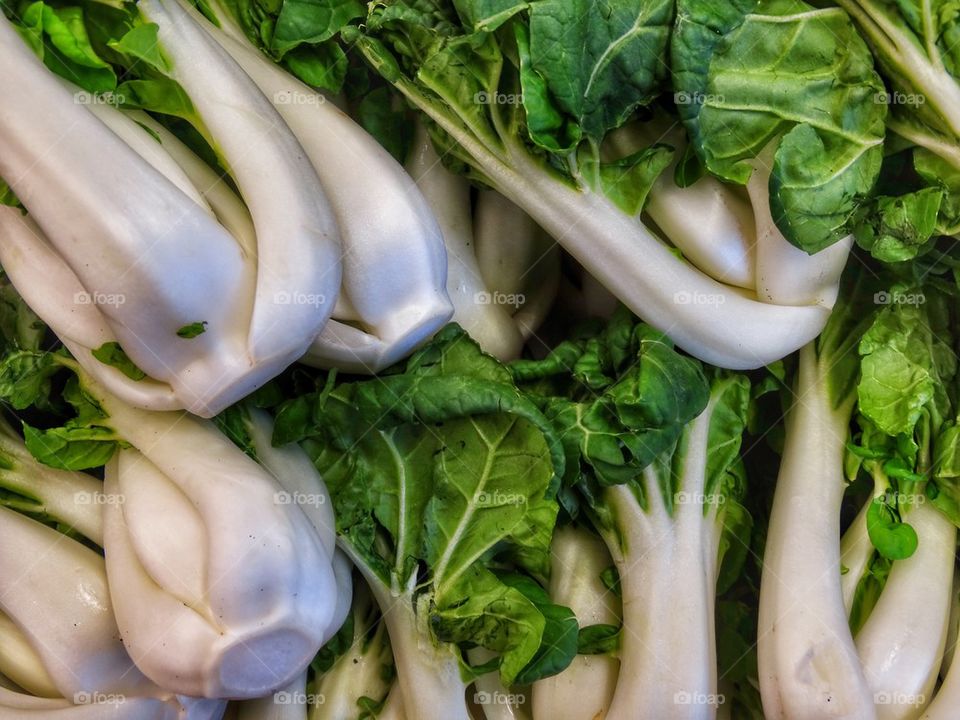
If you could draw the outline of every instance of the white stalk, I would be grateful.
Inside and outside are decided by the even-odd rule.
[[[867,530],[866,516],[873,498],[871,498],[863,506],[851,524],[844,533],[840,542],[840,560],[842,567],[847,569],[841,575],[840,582],[845,610],[848,618],[852,610],[857,589],[868,568],[875,551]]]
[[[0,720],[178,720],[178,709],[175,705],[157,699],[110,694],[91,694],[87,696],[97,701],[78,704],[72,704],[65,700],[39,698],[14,691],[0,688]]]
[[[395,594],[371,573],[363,573],[380,608],[392,647],[400,696],[406,716],[410,718],[443,718],[447,720],[471,720],[466,704],[466,685],[460,674],[459,661],[452,646],[447,644],[432,644],[425,640],[429,635],[425,617],[417,612],[428,613],[428,608],[415,608],[413,593],[417,577],[411,577],[399,594]]]
[[[769,199],[769,182],[775,149],[772,143],[754,160],[754,170],[747,185],[755,218],[756,236],[756,289],[758,298],[766,302],[797,306],[820,305],[832,309],[839,291],[839,280],[853,243],[852,234],[812,255],[794,246],[780,233],[771,214]]]
[[[144,18],[159,25],[158,38],[172,65],[171,75],[191,98],[250,211],[257,233],[258,268],[256,297],[249,331],[248,350],[259,363],[283,353],[288,363],[302,354],[309,340],[317,336],[331,313],[340,284],[340,240],[335,218],[316,173],[297,140],[272,105],[237,64],[175,0],[145,0],[137,6]],[[302,339],[295,352],[288,350],[290,336]],[[216,69],[215,83],[197,67]]]
[[[395,682],[391,688],[384,705],[379,714],[377,720],[407,720],[407,716],[404,707],[399,687],[399,683]]]
[[[60,695],[67,698],[90,693],[152,694],[156,688],[137,670],[121,642],[112,610],[103,558],[89,548],[49,527],[6,508],[0,507],[0,608],[20,630],[38,656]]]
[[[559,246],[540,229],[526,213],[499,193],[482,189],[478,195],[474,216],[476,228],[475,239],[477,262],[484,282],[491,294],[515,299],[513,318],[524,340],[529,339],[537,330],[552,307],[559,287],[561,268]]]
[[[428,338],[448,320],[453,311],[445,291],[446,258],[442,235],[427,203],[407,173],[369,134],[325,97],[294,78],[247,43],[201,20],[204,29],[236,60],[272,103],[299,141],[315,169],[338,220],[343,246],[343,292],[364,328],[377,341],[357,346],[355,362],[366,366],[366,371],[377,371],[398,360]],[[320,363],[328,339],[322,333],[307,358]],[[224,26],[234,26],[228,11],[218,12]],[[340,344],[331,339],[334,349]],[[339,354],[329,359],[337,362]]]
[[[448,257],[446,288],[454,307],[453,321],[459,323],[480,345],[485,351],[503,360],[516,359],[521,349],[524,339],[510,316],[515,308],[499,304],[484,282],[477,258],[470,198],[470,185],[465,178],[456,176],[445,169],[435,151],[424,126],[419,123],[407,169],[430,204],[442,231]]]
[[[943,659],[940,671],[940,677],[945,678],[949,673],[955,654],[955,650],[958,643],[958,630],[960,630],[960,570],[955,569],[954,576],[953,587],[951,593],[951,606],[947,640],[943,655]]]
[[[690,501],[677,501],[671,518],[665,505],[654,469],[644,470],[645,494],[649,501],[648,509],[642,509],[633,490],[626,486],[612,486],[605,491],[606,501],[616,516],[617,532],[606,541],[620,573],[624,623],[621,642],[619,679],[607,716],[608,720],[627,720],[636,716],[637,707],[644,707],[651,717],[678,719],[714,719],[718,707],[714,613],[718,545],[721,532],[714,507],[705,510],[703,504],[709,428],[715,399],[686,431],[681,490]]]
[[[848,435],[849,403],[835,408],[827,390],[826,370],[817,361],[813,345],[801,349],[796,402],[787,416],[786,439],[771,513],[762,574],[759,613],[758,648],[761,691],[765,715],[771,720],[824,720],[828,718],[875,718],[873,697],[863,673],[850,631],[841,593],[839,515],[844,491],[843,458]]]
[[[106,505],[104,542],[116,616],[127,646],[140,668],[162,686],[181,694],[205,697],[257,697],[285,684],[298,675],[336,628],[330,627],[339,601],[330,559],[314,526],[299,506],[277,500],[282,489],[264,469],[235,446],[211,424],[177,413],[152,413],[125,406],[96,387],[88,386],[106,411],[110,422],[134,449],[123,449],[107,468],[105,492],[124,501]]]
[[[182,404],[200,411],[208,410],[206,400],[251,370],[226,361],[223,344],[238,315],[248,312],[238,292],[245,271],[242,256],[233,238],[204,210],[143,159],[72,96],[26,47],[6,20],[0,21],[0,70],[9,80],[4,88],[11,100],[0,111],[0,173],[10,184],[52,246],[80,280],[88,297],[113,297],[121,300],[99,304],[99,309],[127,353],[147,374],[176,388]],[[208,321],[210,331],[188,341],[175,335],[186,323]],[[70,152],[56,151],[69,141]],[[72,181],[77,176],[88,179],[83,184]],[[212,378],[208,365],[218,365]],[[98,252],[89,251],[95,238]]]
[[[678,187],[674,180],[677,159],[656,180],[649,193],[644,211],[670,241],[698,268],[720,282],[748,289],[755,288],[755,227],[750,205],[732,188],[707,173],[687,188]],[[675,148],[675,159],[682,156],[686,142],[679,127],[660,134],[646,123],[635,123],[611,132],[607,140],[620,158],[641,150],[661,141]]]
[[[876,703],[877,717],[883,720],[905,720],[918,717],[933,695],[946,642],[950,611],[957,532],[955,526],[934,507],[922,501],[910,508],[905,518],[918,533],[918,547],[910,558],[894,562],[887,581],[874,609],[856,637],[856,647]]]
[[[555,531],[551,545],[551,569],[549,590],[552,602],[572,609],[581,628],[598,624],[618,625],[620,621],[620,601],[601,581],[600,576],[613,562],[603,542],[590,531],[565,525]],[[608,655],[577,655],[566,669],[558,674],[535,682],[532,688],[532,709],[534,718],[546,717],[555,720],[591,720],[605,717],[615,690],[620,663],[616,657]]]
[[[511,169],[492,159],[480,165],[500,191],[517,202],[579,262],[625,304],[647,322],[672,336],[678,346],[707,363],[730,369],[752,369],[780,359],[816,337],[824,327],[830,312],[821,306],[792,307],[761,302],[734,291],[673,254],[670,249],[634,219],[619,211],[609,200],[594,193],[573,189],[561,182],[545,181],[542,169],[519,148],[510,154]]]
[[[499,672],[495,670],[476,678],[473,684],[473,704],[479,708],[485,720],[531,720],[532,716],[526,688],[514,690],[506,688],[499,677]],[[467,658],[471,665],[478,665],[489,661],[496,657],[496,653],[480,646],[467,651]]]
[[[62,695],[55,682],[46,669],[41,658],[34,649],[27,637],[7,615],[0,611],[0,673],[21,688],[33,695],[48,698],[60,698]]]

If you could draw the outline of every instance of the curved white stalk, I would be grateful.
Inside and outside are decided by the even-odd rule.
[[[764,713],[769,720],[824,720],[828,718],[867,719],[876,718],[872,696],[853,643],[841,594],[839,515],[844,491],[843,460],[848,433],[849,403],[835,409],[827,391],[827,379],[811,344],[801,350],[796,400],[787,417],[786,440],[771,513],[763,566],[759,607],[758,658]]]
[[[39,698],[14,691],[0,688],[0,720],[178,720],[178,709],[174,704],[151,698],[135,697],[113,694],[90,694],[79,698],[88,697],[97,701],[80,704],[72,704],[64,699],[51,699]]]
[[[0,673],[21,688],[33,695],[46,698],[62,698],[61,692],[45,667],[41,658],[34,649],[29,640],[14,622],[4,613],[0,611]]]
[[[143,159],[72,96],[26,47],[6,20],[0,22],[0,70],[8,80],[4,87],[11,101],[0,110],[0,173],[10,184],[50,242],[80,280],[88,296],[120,298],[116,303],[99,303],[99,309],[128,354],[147,374],[176,388],[183,404],[200,411],[208,410],[205,401],[251,372],[248,364],[229,363],[222,343],[239,314],[247,312],[238,291],[245,268],[237,243],[212,217]],[[208,321],[210,331],[190,340],[177,337],[176,330],[197,321]],[[69,153],[55,152],[66,140],[67,126],[71,137],[84,137],[82,144],[71,141]],[[89,243],[95,237],[99,252],[91,252]],[[72,181],[77,176],[88,179],[83,184]]]
[[[920,716],[921,720],[955,720],[957,707],[960,707],[960,664],[957,660],[956,654],[958,645],[956,642],[951,649],[949,642],[946,650],[950,655],[949,663],[945,657],[946,669],[941,672],[942,682],[932,700],[925,708]],[[953,602],[955,611],[957,606],[955,586]]]
[[[755,226],[751,207],[735,190],[707,173],[690,186],[681,189],[673,180],[677,159],[656,180],[649,193],[644,211],[670,241],[698,268],[720,282],[748,289],[755,288]],[[661,134],[647,123],[635,123],[611,132],[606,140],[621,157],[644,149],[658,142],[664,142],[675,148],[677,158],[682,156],[686,142],[680,128],[672,128]]]
[[[479,163],[498,190],[517,202],[589,272],[640,317],[671,336],[678,346],[707,363],[730,369],[752,369],[780,359],[817,336],[825,325],[830,311],[820,306],[793,307],[766,303],[742,295],[675,256],[670,249],[634,219],[621,212],[605,198],[593,193],[573,189],[560,181],[545,180],[543,171],[519,148],[510,151],[511,168],[495,160]],[[460,132],[457,140],[469,142]]]
[[[953,580],[954,554],[957,538],[956,527],[933,506],[921,502],[910,509],[905,518],[917,531],[918,547],[910,558],[894,562],[887,581],[874,609],[855,639],[857,650],[876,704],[877,717],[883,720],[903,720],[916,718],[932,697],[946,642]]]
[[[718,707],[714,610],[718,547],[721,531],[714,506],[704,508],[708,438],[715,398],[687,429],[681,488],[693,501],[676,503],[672,517],[664,504],[661,486],[652,466],[643,471],[648,508],[643,509],[629,486],[615,486],[605,489],[605,501],[617,517],[617,532],[605,538],[620,575],[624,624],[621,639],[619,679],[606,718],[610,720],[630,720],[641,706],[654,718],[714,719]]]
[[[398,682],[394,682],[388,695],[384,705],[376,719],[379,720],[408,720],[404,707]]]
[[[116,616],[127,646],[142,671],[173,692],[204,697],[256,697],[284,684],[301,672],[325,640],[337,629],[330,626],[338,603],[333,568],[317,532],[299,506],[277,500],[282,489],[268,472],[235,446],[211,424],[178,413],[151,413],[126,406],[96,387],[87,386],[110,417],[108,421],[134,449],[123,449],[107,468],[105,491],[124,502],[107,505],[104,516],[107,568]]]
[[[619,624],[619,600],[602,582],[600,576],[613,562],[603,542],[590,531],[565,525],[555,531],[551,545],[550,597],[552,601],[573,610],[581,628],[598,624]],[[545,717],[554,720],[592,720],[605,717],[615,690],[620,664],[618,658],[608,655],[577,655],[566,669],[558,674],[535,682],[532,688],[532,713],[535,718]]]
[[[522,690],[513,691],[505,687],[501,681],[498,672],[494,670],[477,677],[474,681],[473,704],[478,707],[485,720],[532,720],[528,694]],[[477,647],[467,651],[467,659],[471,665],[480,665],[493,659],[497,654],[485,648]]]
[[[474,215],[475,227],[475,253],[482,278],[491,295],[517,298],[517,308],[512,317],[525,341],[529,339],[540,326],[552,307],[559,287],[561,270],[559,246],[536,225],[530,217],[513,203],[495,191],[481,190],[478,195]]]
[[[840,580],[841,588],[845,610],[848,618],[852,610],[857,588],[867,570],[875,550],[867,532],[866,515],[872,501],[872,497],[861,509],[851,524],[844,533],[840,542],[840,560],[842,568],[846,568],[846,572],[842,572]]]
[[[232,56],[272,102],[302,146],[317,173],[338,220],[343,246],[342,291],[365,330],[380,342],[357,346],[355,363],[374,373],[403,357],[427,339],[447,321],[453,311],[445,291],[446,255],[441,232],[428,204],[407,173],[370,135],[334,104],[264,57],[246,42],[203,21],[203,28]],[[339,363],[338,341],[322,333],[306,358],[318,364],[328,352],[332,353],[325,364]],[[225,26],[234,26],[227,10],[218,14]]]
[[[461,325],[485,351],[503,360],[517,358],[523,343],[523,339],[510,315],[516,308],[497,303],[485,284],[477,260],[475,246],[475,231],[473,226],[469,183],[465,178],[453,175],[443,167],[422,123],[418,123],[412,150],[406,167],[432,208],[442,231],[448,259],[447,266],[446,289],[454,308],[453,321]]]
[[[771,143],[754,161],[754,170],[747,185],[755,218],[756,236],[756,291],[759,298],[766,302],[798,306],[817,305],[832,308],[836,301],[839,290],[839,280],[853,243],[852,234],[812,255],[790,244],[779,231],[771,214],[769,199],[769,182],[773,161],[774,148]]]
[[[940,677],[945,678],[949,672],[955,655],[955,651],[958,643],[958,630],[960,630],[960,570],[955,569],[953,585],[951,593],[951,607],[947,639],[944,651],[940,672]]]
[[[250,212],[228,183],[226,177],[220,175],[165,127],[143,111],[124,111],[123,115],[134,121],[134,125],[142,125],[159,137],[163,151],[173,160],[215,215],[218,220],[230,233],[241,247],[248,261],[257,256],[257,238]],[[253,288],[249,292],[253,302]]]
[[[103,558],[85,546],[47,526],[6,508],[0,507],[0,608],[16,625],[27,639],[63,697],[71,698],[78,694],[98,692],[136,695],[153,694],[156,689],[138,670],[124,648],[114,619]]]
[[[417,579],[414,574],[397,595],[369,571],[364,572],[364,566],[358,564],[381,611],[391,644],[397,673],[397,684],[404,713],[408,718],[443,718],[447,720],[471,720],[466,701],[466,684],[460,675],[459,660],[449,644],[433,645],[419,640],[430,636],[419,624],[426,622],[427,608],[419,608],[423,615],[419,618],[413,595]]]
[[[316,172],[300,144],[269,101],[230,56],[202,28],[175,0],[143,0],[137,7],[146,20],[158,24],[158,38],[171,65],[170,74],[187,92],[237,185],[253,219],[257,234],[258,270],[256,296],[246,347],[256,363],[280,357],[288,363],[302,355],[310,341],[317,336],[331,313],[340,285],[340,238],[335,218]],[[291,352],[290,337],[302,342]]]

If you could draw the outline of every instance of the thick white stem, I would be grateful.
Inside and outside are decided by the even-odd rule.
[[[300,357],[322,329],[333,308],[341,280],[340,237],[335,218],[318,177],[299,142],[266,97],[236,63],[175,0],[145,0],[137,6],[146,19],[159,25],[158,38],[172,64],[171,76],[183,86],[203,120],[249,208],[257,233],[258,270],[256,295],[247,346],[255,362],[284,358],[288,363]],[[211,76],[196,72],[198,67],[210,68]]]
[[[320,179],[339,223],[343,247],[343,289],[351,310],[379,343],[360,343],[355,349],[354,367],[374,372],[398,360],[429,337],[448,320],[453,310],[445,292],[446,257],[441,232],[426,201],[408,174],[369,134],[325,97],[302,83],[263,56],[248,44],[200,19],[199,23],[236,60],[272,103],[302,145]],[[337,339],[321,335],[308,358],[319,363],[326,354],[330,361],[336,360]],[[226,12],[220,12],[227,26],[233,26]]]
[[[529,693],[522,689],[514,690],[506,688],[501,681],[498,672],[494,670],[479,677],[474,682],[474,691],[473,701],[479,708],[486,720],[531,720],[530,704],[528,702]],[[495,653],[484,648],[478,647],[468,651],[468,660],[473,665],[481,664],[495,658]]]
[[[612,565],[612,558],[600,538],[586,530],[565,526],[555,531],[551,546],[550,594],[552,601],[573,610],[581,628],[597,624],[617,625],[620,620],[620,601],[601,581],[600,574]],[[550,718],[554,720],[589,720],[605,717],[615,690],[620,664],[618,658],[607,655],[577,655],[567,668],[558,674],[538,681],[532,686],[532,709],[534,718]]]
[[[448,258],[446,288],[454,307],[453,321],[459,323],[480,345],[485,351],[503,360],[513,359],[518,356],[524,340],[511,316],[517,307],[504,304],[510,296],[501,296],[490,292],[484,282],[476,255],[474,227],[472,221],[469,184],[466,179],[452,174],[443,167],[422,124],[418,124],[413,150],[407,164],[407,169],[430,204],[442,231]]]
[[[644,707],[652,717],[676,719],[709,719],[715,716],[719,699],[717,692],[714,612],[717,530],[712,526],[712,513],[704,517],[702,501],[679,507],[671,518],[662,503],[659,486],[648,469],[646,486],[650,504],[645,512],[631,490],[623,485],[606,489],[606,501],[616,515],[621,544],[610,548],[620,572],[624,625],[621,641],[619,680],[607,716],[608,720],[629,720],[636,717],[637,708]],[[697,499],[701,498],[704,457],[688,459],[701,468],[699,473],[691,467],[691,477],[700,477],[700,489],[686,483],[683,489]],[[694,431],[707,432],[708,421]]]
[[[408,718],[443,718],[447,720],[470,720],[466,699],[466,685],[460,675],[459,663],[452,646],[445,644],[434,644],[426,637],[429,631],[423,618],[418,618],[412,591],[416,581],[414,576],[400,595],[396,596],[374,575],[365,572],[366,579],[381,610],[391,643],[403,707]]]
[[[812,255],[792,245],[778,229],[771,214],[769,199],[769,182],[773,161],[774,148],[772,144],[754,161],[754,171],[747,185],[755,218],[756,238],[756,290],[758,298],[766,302],[795,306],[820,305],[832,309],[837,297],[840,277],[853,243],[853,236],[848,236]]]
[[[801,350],[796,400],[787,417],[786,440],[772,508],[763,565],[759,611],[758,649],[761,691],[765,715],[770,720],[872,719],[876,717],[871,693],[854,647],[841,594],[839,516],[845,485],[843,458],[848,434],[849,408],[832,406],[824,370],[818,362],[812,344]]]
[[[658,178],[651,189],[644,210],[671,243],[701,270],[720,282],[748,289],[755,288],[755,232],[753,215],[749,203],[732,188],[706,173],[689,187],[681,188],[674,182],[675,160]],[[686,142],[681,131],[675,129],[662,133],[646,123],[635,123],[612,132],[605,140],[613,146],[620,157],[645,149],[658,142],[665,142],[675,148],[677,158],[682,156]]]
[[[105,692],[137,695],[154,694],[155,687],[137,670],[122,644],[113,613],[103,558],[85,546],[47,526],[0,506],[0,608],[18,627],[39,657],[61,695],[70,699],[79,693]]]
[[[509,156],[514,171],[501,166],[482,164],[499,190],[522,206],[548,232],[590,272],[633,311],[656,328],[669,333],[680,347],[708,363],[731,369],[754,369],[781,358],[817,336],[824,326],[830,310],[820,306],[793,307],[766,303],[752,299],[713,279],[675,255],[645,227],[613,206],[606,198],[546,179],[543,169],[518,149]]]
[[[7,615],[0,611],[0,673],[21,688],[34,695],[47,698],[60,698],[62,695],[55,682],[46,669],[41,658],[34,649],[27,637]]]
[[[911,558],[895,562],[879,599],[867,621],[856,637],[856,647],[876,703],[879,720],[905,720],[917,717],[932,697],[945,647],[950,610],[957,531],[954,525],[932,505],[922,502],[910,509],[905,518],[916,530],[919,543]]]
[[[847,569],[842,573],[840,581],[845,611],[849,617],[853,606],[856,590],[868,567],[875,550],[867,532],[866,514],[870,506],[871,499],[860,510],[854,520],[842,536],[840,547],[840,560],[842,567]]]

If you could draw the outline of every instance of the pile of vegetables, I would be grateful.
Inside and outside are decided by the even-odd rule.
[[[0,718],[195,720],[781,718],[786,720],[954,718],[959,691],[960,576],[956,563],[960,506],[960,15],[955,3],[895,0],[632,0],[373,0],[3,0],[0,21],[0,648]]]

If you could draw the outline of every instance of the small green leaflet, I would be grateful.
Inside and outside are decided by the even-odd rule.
[[[101,362],[107,365],[114,367],[121,372],[127,377],[135,381],[139,381],[145,378],[146,374],[138,367],[132,361],[117,342],[108,342],[98,348],[91,351],[94,357]]]
[[[176,335],[185,339],[192,339],[204,333],[208,324],[206,321],[200,321],[185,325],[176,331]]]

